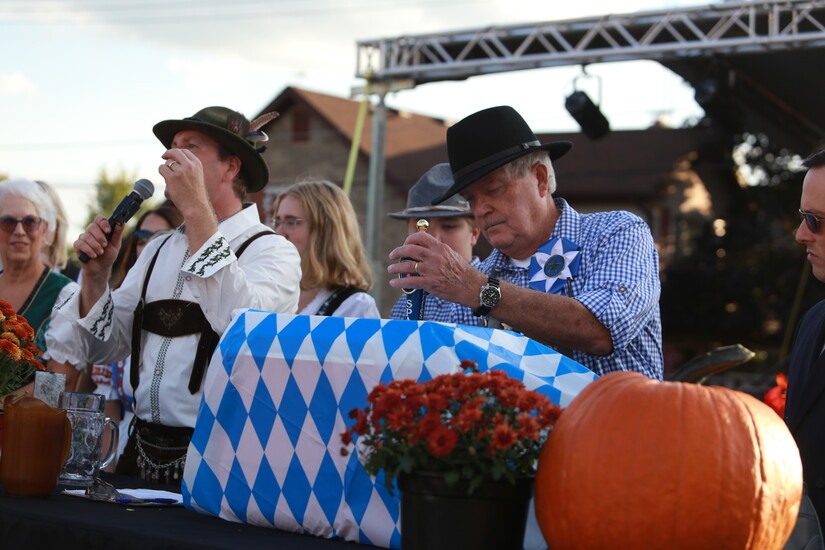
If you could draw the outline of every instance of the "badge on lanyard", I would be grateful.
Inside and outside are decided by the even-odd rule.
[[[581,246],[565,238],[553,238],[537,249],[536,253],[531,257],[529,287],[544,292],[559,294],[564,294],[564,281],[577,275],[580,259]]]

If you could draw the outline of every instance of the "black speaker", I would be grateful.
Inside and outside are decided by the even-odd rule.
[[[597,105],[595,105],[586,93],[582,91],[576,91],[566,98],[565,107],[567,110],[579,124],[583,133],[593,140],[598,139],[604,136],[610,131],[609,122],[602,113]]]

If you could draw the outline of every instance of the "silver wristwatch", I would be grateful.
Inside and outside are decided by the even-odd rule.
[[[490,276],[486,284],[481,287],[479,296],[480,306],[472,311],[475,316],[483,316],[488,315],[491,311],[499,302],[501,298],[501,291],[499,285],[499,281],[497,278]]]

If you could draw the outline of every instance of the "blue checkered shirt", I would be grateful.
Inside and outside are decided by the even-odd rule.
[[[581,259],[577,275],[572,281],[572,296],[588,308],[611,333],[614,352],[604,357],[573,350],[572,359],[601,375],[613,371],[638,371],[651,378],[661,380],[663,376],[662,336],[659,303],[661,289],[658,271],[658,255],[648,226],[640,217],[625,211],[579,214],[562,199],[556,197],[555,202],[561,213],[550,237],[565,237],[581,246]],[[524,287],[528,286],[530,268],[513,265],[509,257],[495,249],[478,269],[488,275],[497,270],[499,279]],[[470,308],[463,307],[455,310],[457,317],[450,322],[474,325],[480,324],[480,319],[474,316]]]
[[[425,294],[424,299],[424,316],[423,320],[449,323],[478,324],[478,318],[472,316],[472,309],[462,305],[442,299],[433,295]],[[403,320],[407,319],[406,308],[406,296],[402,295],[394,305],[391,311],[390,318]],[[471,266],[479,269],[481,262],[478,257],[474,257],[470,263]],[[473,318],[475,322],[469,323],[464,321],[468,316]]]

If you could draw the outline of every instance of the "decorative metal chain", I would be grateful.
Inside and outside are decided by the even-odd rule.
[[[141,440],[139,433],[135,433],[136,448],[139,454],[137,461],[137,465],[140,470],[140,476],[144,479],[155,482],[159,482],[161,474],[167,484],[181,479],[186,460],[186,452],[188,447],[164,447],[152,444]],[[170,462],[164,463],[158,463],[149,458],[143,449],[143,445],[162,451],[183,451],[182,456]]]

